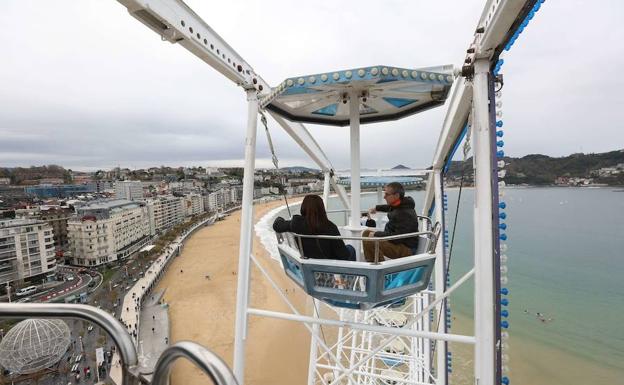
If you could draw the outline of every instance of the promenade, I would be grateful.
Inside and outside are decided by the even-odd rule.
[[[162,297],[162,293],[152,295],[151,292],[162,276],[166,268],[172,259],[179,254],[187,237],[200,228],[214,222],[215,217],[211,217],[195,225],[170,243],[161,255],[156,259],[145,273],[126,294],[123,301],[120,317],[121,322],[126,326],[128,332],[133,338],[139,357],[139,363],[138,372],[148,375],[152,372],[157,359],[166,347],[165,338],[169,334],[168,316],[163,316],[161,312],[157,312],[154,308],[154,301],[158,302]],[[159,337],[150,338],[145,337],[146,330],[141,333],[141,322],[145,321],[146,317],[141,317],[141,313],[145,305],[150,308],[148,318],[158,313],[162,321],[167,323],[166,327],[159,327]],[[110,377],[115,384],[122,385],[122,372],[118,352],[116,351],[113,357],[113,363],[111,370]],[[152,333],[150,323],[149,318],[146,326],[147,332]],[[160,335],[161,331],[166,331],[167,335]],[[149,357],[145,354],[141,352],[149,352]]]

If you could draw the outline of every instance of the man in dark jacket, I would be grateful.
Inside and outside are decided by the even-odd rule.
[[[389,220],[383,231],[364,230],[363,237],[382,237],[409,233],[418,232],[418,218],[416,213],[414,200],[410,197],[406,197],[403,185],[397,182],[392,182],[384,187],[384,198],[388,205],[378,205],[368,211],[372,214],[376,213],[377,211],[386,212]],[[379,242],[379,253],[378,260],[382,262],[384,256],[391,259],[399,258],[415,254],[418,243],[418,237],[410,237],[401,239]],[[375,242],[364,241],[363,245],[365,257],[368,262],[375,262]]]

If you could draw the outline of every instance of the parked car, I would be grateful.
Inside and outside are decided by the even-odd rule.
[[[16,292],[16,296],[21,297],[29,295],[34,293],[37,291],[37,287],[35,286],[30,286],[20,289]]]

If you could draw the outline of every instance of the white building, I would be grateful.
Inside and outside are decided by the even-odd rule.
[[[204,213],[204,202],[203,198],[200,194],[196,193],[189,193],[184,196],[183,201],[185,216],[187,217]]]
[[[52,227],[43,221],[35,220],[14,219],[14,220],[0,220],[0,286],[9,282],[21,282],[26,279],[35,277],[42,278],[56,270],[56,263]]]
[[[115,197],[118,199],[135,200],[139,200],[143,199],[143,186],[141,181],[115,181]]]
[[[68,228],[69,246],[73,264],[83,266],[96,266],[128,257],[150,241],[149,214],[145,203],[126,200],[113,199],[109,200],[91,202],[83,206],[76,208],[77,217],[68,220]]]
[[[184,202],[183,198],[170,195],[164,195],[148,200],[147,203],[150,227],[150,234],[154,235],[157,233],[161,233],[183,221],[185,217]]]

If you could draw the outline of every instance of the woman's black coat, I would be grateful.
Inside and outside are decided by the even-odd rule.
[[[301,238],[305,258],[328,259],[349,260],[350,254],[343,241],[339,239],[319,239]],[[273,224],[273,228],[277,233],[287,232],[291,232],[304,235],[340,235],[339,231],[336,225],[330,221],[324,226],[313,233],[308,227],[304,217],[300,215],[294,215],[291,220],[286,220],[281,217],[276,218]]]

